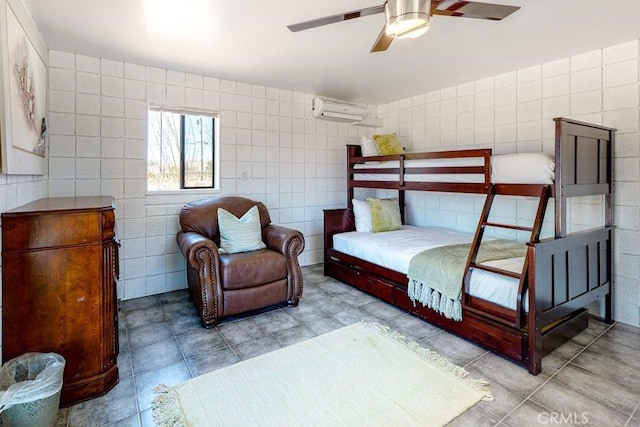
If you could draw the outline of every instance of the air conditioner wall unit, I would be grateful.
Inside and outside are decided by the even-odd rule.
[[[330,100],[322,98],[314,98],[312,101],[312,112],[315,118],[323,120],[354,123],[363,120],[367,114],[366,107],[359,105],[340,101]]]

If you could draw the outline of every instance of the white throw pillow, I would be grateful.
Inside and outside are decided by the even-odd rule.
[[[355,223],[356,231],[361,232],[372,232],[372,223],[370,207],[368,202],[360,200],[354,199],[352,200],[353,206],[353,210],[355,219]]]
[[[223,208],[218,208],[218,222],[220,233],[220,244],[219,253],[224,254],[229,254],[252,251],[266,248],[266,244],[262,241],[261,226],[258,206],[252,206],[240,219]]]
[[[374,141],[370,139],[365,136],[364,135],[361,139],[361,146],[362,156],[367,157],[376,156],[380,155],[378,149],[377,145]]]
[[[541,153],[518,153],[516,154],[505,154],[492,156],[492,183],[499,183],[545,184],[552,184],[555,177],[555,158],[549,154]]]

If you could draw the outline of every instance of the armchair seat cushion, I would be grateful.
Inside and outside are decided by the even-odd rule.
[[[243,289],[266,284],[286,278],[288,274],[286,257],[282,254],[269,249],[264,249],[257,251],[224,255],[220,255],[220,277],[223,289],[230,290],[239,289]]]

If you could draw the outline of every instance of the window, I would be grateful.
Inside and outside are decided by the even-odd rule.
[[[192,112],[174,111],[151,107],[148,112],[147,177],[147,191],[171,191],[185,189],[217,188],[218,174],[218,119],[212,114],[207,114],[200,112]]]

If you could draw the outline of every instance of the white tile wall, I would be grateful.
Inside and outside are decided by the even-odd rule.
[[[490,147],[497,153],[537,151],[553,152],[554,117],[563,116],[602,124],[617,128],[615,172],[616,187],[615,202],[615,320],[640,326],[640,223],[638,219],[640,208],[640,127],[639,42],[634,41],[487,78],[415,96],[411,99],[424,100],[424,109],[416,110],[404,99],[377,106],[377,114],[385,120],[385,131],[397,132],[404,145],[413,149],[452,149],[475,146]],[[475,196],[458,196],[415,193],[407,197],[409,221],[422,225],[436,224],[473,231],[482,200]],[[588,200],[574,203],[571,208],[576,219],[573,226],[577,231],[601,220],[601,206]],[[534,208],[529,202],[498,200],[494,211],[507,218],[516,218],[519,223],[529,222]],[[548,214],[544,232],[550,233],[552,228]],[[401,125],[409,117],[413,126]]]
[[[50,87],[50,178],[48,188],[49,196],[110,195],[116,197],[118,236],[121,241],[121,276],[118,286],[119,298],[129,299],[185,287],[184,259],[175,242],[178,226],[178,213],[184,203],[217,194],[237,194],[266,202],[273,222],[298,229],[305,234],[306,247],[301,259],[303,265],[322,262],[322,208],[345,207],[345,144],[358,142],[361,135],[374,133],[371,129],[353,127],[348,124],[315,121],[311,115],[311,94],[187,73],[51,50]],[[147,194],[145,181],[146,131],[146,111],[149,104],[211,109],[221,113],[221,191],[166,195]]]

